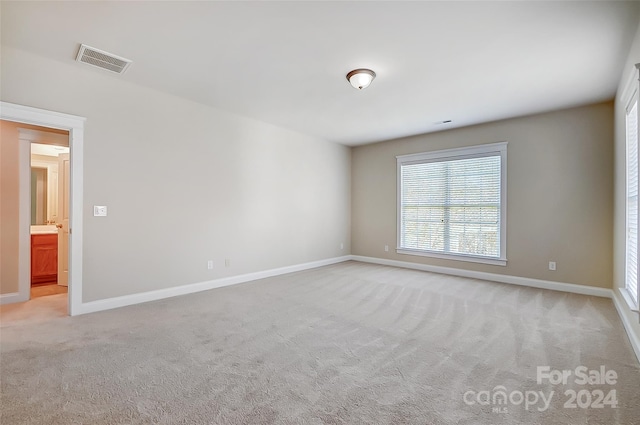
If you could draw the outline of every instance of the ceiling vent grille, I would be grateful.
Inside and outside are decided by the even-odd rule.
[[[120,74],[123,74],[129,67],[132,61],[112,54],[86,45],[82,44],[76,57],[76,61],[84,63]]]

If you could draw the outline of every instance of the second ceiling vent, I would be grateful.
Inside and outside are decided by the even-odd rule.
[[[123,74],[128,68],[133,61],[86,45],[82,43],[75,61],[84,63],[120,74]]]

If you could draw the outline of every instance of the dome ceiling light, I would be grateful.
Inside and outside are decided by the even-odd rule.
[[[361,90],[369,86],[373,80],[376,76],[375,72],[369,69],[360,68],[350,71],[346,76],[347,79],[354,88]]]

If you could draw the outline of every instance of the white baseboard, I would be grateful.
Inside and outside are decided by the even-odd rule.
[[[638,314],[631,311],[622,297],[617,291],[613,290],[611,292],[613,302],[620,317],[630,342],[639,361],[640,361],[640,337],[634,330],[634,328],[631,322],[633,316]]]
[[[23,299],[23,298],[19,292],[13,292],[15,293],[0,294],[0,305],[15,303],[26,301],[28,299]]]
[[[237,284],[280,275],[310,269],[333,264],[350,260],[350,256],[342,256],[295,265],[218,279],[152,291],[111,298],[107,299],[83,303],[80,306],[80,310],[77,314],[83,314],[101,311],[111,309],[188,294]]]
[[[385,259],[352,255],[351,259],[357,261],[393,266],[464,277],[532,287],[588,295],[611,298],[611,290],[607,288],[601,288],[575,284],[550,281],[514,276],[460,269],[447,267],[437,266]]]

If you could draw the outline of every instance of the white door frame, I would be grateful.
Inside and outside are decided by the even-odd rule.
[[[0,101],[0,119],[9,121],[65,130],[69,131],[70,163],[70,201],[69,274],[68,311],[71,316],[81,314],[82,300],[83,228],[83,149],[84,127],[85,118],[41,109],[24,106]],[[11,297],[10,302],[18,302],[27,301],[30,297],[30,205],[29,188],[28,167],[23,166],[23,163],[29,164],[30,152],[30,143],[21,143],[19,149],[20,172],[19,191],[19,291],[16,297]]]

